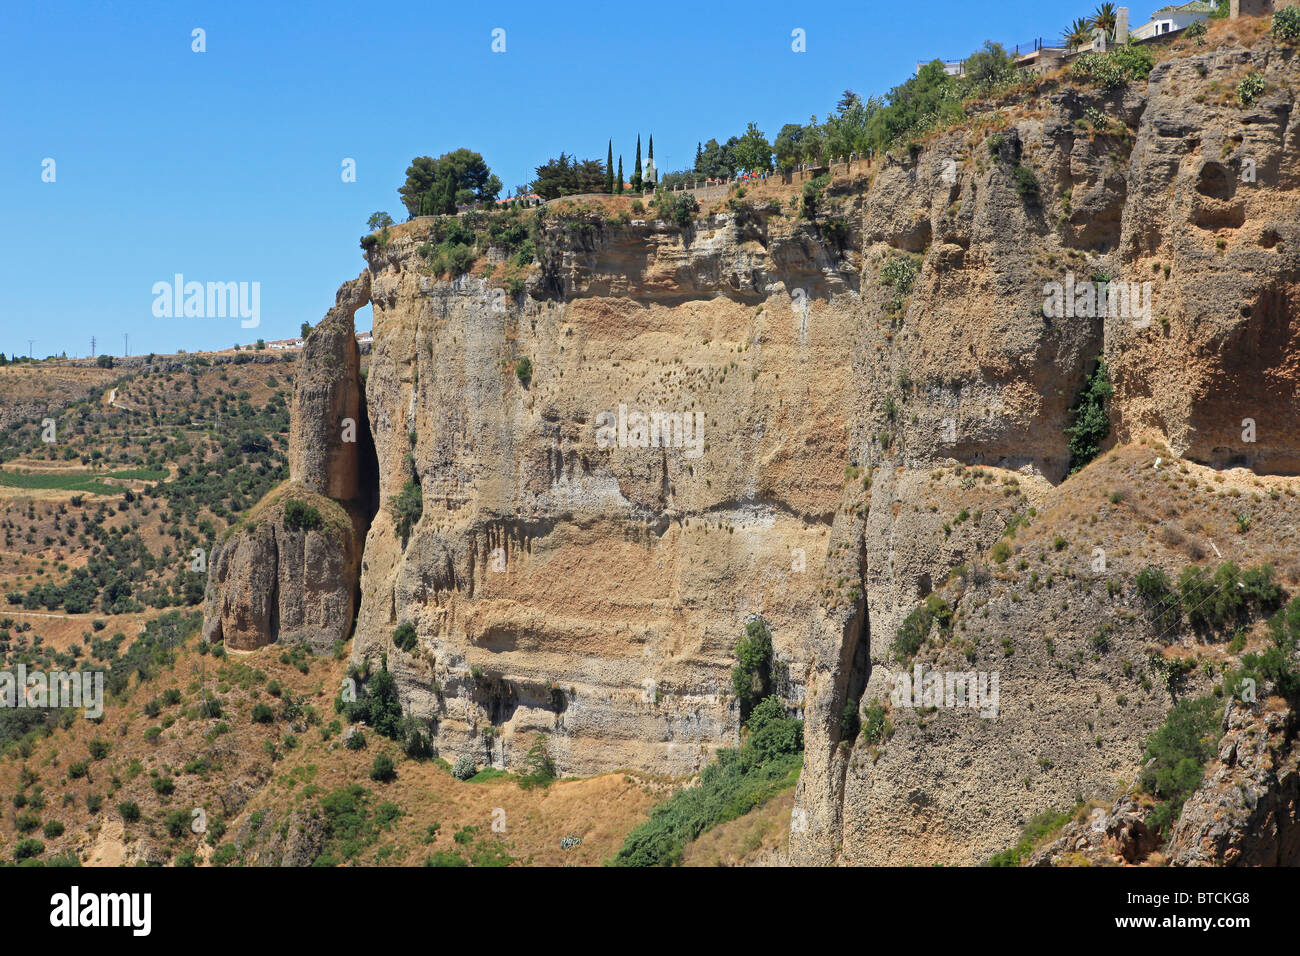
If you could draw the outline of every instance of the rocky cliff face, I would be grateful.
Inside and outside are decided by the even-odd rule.
[[[290,479],[229,532],[214,549],[204,607],[203,638],[237,650],[250,650],[278,641],[307,644],[320,654],[349,639],[357,607],[362,544],[367,524],[375,508],[375,460],[361,384],[359,352],[354,333],[354,313],[369,300],[369,273],[339,289],[336,304],[307,338],[296,371],[290,435]]]
[[[1264,44],[1254,51],[1217,51],[1160,63],[1147,84],[1109,95],[1062,85],[1027,105],[1004,108],[833,184],[814,223],[746,202],[706,213],[688,227],[551,215],[543,230],[540,270],[517,297],[481,278],[436,281],[419,251],[428,224],[403,224],[369,257],[367,274],[339,294],[342,313],[370,298],[376,338],[362,407],[349,345],[318,328],[300,365],[294,424],[295,483],[361,512],[365,536],[353,658],[386,661],[412,711],[433,718],[442,755],[474,754],[513,769],[540,733],[563,774],[630,768],[687,776],[740,737],[730,672],[745,623],[761,616],[774,634],[776,691],[806,720],[806,757],[790,831],[793,863],[976,863],[1011,844],[1030,815],[1085,799],[1108,802],[1136,772],[1143,740],[1168,710],[1167,635],[1155,634],[1130,581],[1144,563],[1185,564],[1183,538],[1219,535],[1208,523],[1161,536],[1172,516],[1226,514],[1223,495],[1253,494],[1274,528],[1293,527],[1299,415],[1295,306],[1300,270],[1300,150],[1293,55]],[[275,634],[269,583],[252,570],[283,552],[280,523],[222,548],[205,627],[251,646]],[[1110,368],[1112,453],[1072,480],[1064,428],[1099,354]],[[897,699],[900,674],[930,670],[997,677],[993,711]],[[903,662],[892,645],[905,618],[933,593],[953,611],[952,625]],[[1121,284],[1136,297],[1117,315],[1078,300],[1045,315],[1049,289]],[[1230,550],[1242,564],[1289,560],[1285,536],[1267,531]],[[378,470],[368,473],[370,449],[337,444],[338,420],[354,409],[367,420]],[[1224,95],[1248,69],[1263,73],[1268,90],[1249,108]],[[399,529],[396,500],[419,487],[420,519]],[[858,735],[873,702],[888,713],[889,731]],[[1020,521],[1009,557],[990,559],[989,549]],[[409,652],[393,644],[394,630],[410,622],[418,639]],[[339,634],[343,602],[320,633]]]
[[[1293,711],[1268,707],[1261,715],[1231,702],[1224,713],[1224,736],[1220,742],[1217,760],[1207,769],[1205,784],[1186,804],[1166,849],[1169,862],[1176,865],[1213,866],[1300,866],[1300,754],[1295,749],[1296,717]]]

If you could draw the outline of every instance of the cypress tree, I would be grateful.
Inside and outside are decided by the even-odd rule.
[[[624,191],[623,166],[621,154],[618,161],[617,183],[616,190],[618,194],[622,194]]]
[[[695,159],[694,170],[698,175],[701,166],[702,158],[702,144],[697,141],[697,150]]]
[[[651,134],[649,138],[648,147],[648,159],[653,159],[653,135]]]
[[[614,175],[612,147],[612,138],[609,142],[607,157],[605,181],[605,193],[614,193],[614,183],[613,179]]]
[[[634,172],[630,181],[634,191],[640,191],[642,188],[642,175],[641,140],[638,133]]]

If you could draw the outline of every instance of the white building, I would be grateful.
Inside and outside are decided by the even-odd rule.
[[[1149,22],[1131,30],[1130,35],[1131,40],[1138,41],[1149,39],[1185,29],[1193,23],[1207,20],[1214,9],[1214,5],[1198,0],[1193,0],[1185,4],[1167,6],[1154,12]]]

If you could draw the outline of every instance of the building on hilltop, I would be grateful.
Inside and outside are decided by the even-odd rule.
[[[1215,5],[1201,0],[1194,0],[1180,5],[1170,5],[1155,11],[1148,22],[1132,30],[1130,36],[1133,41],[1141,41],[1185,29],[1194,23],[1205,21],[1215,9]]]

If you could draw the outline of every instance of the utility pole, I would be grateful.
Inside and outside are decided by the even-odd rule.
[[[129,356],[129,349],[128,334],[124,333],[124,356]]]
[[[90,340],[91,350],[91,357],[95,358],[96,339],[93,335]]]
[[[35,339],[28,339],[29,343],[29,359],[33,358],[32,351]]]

